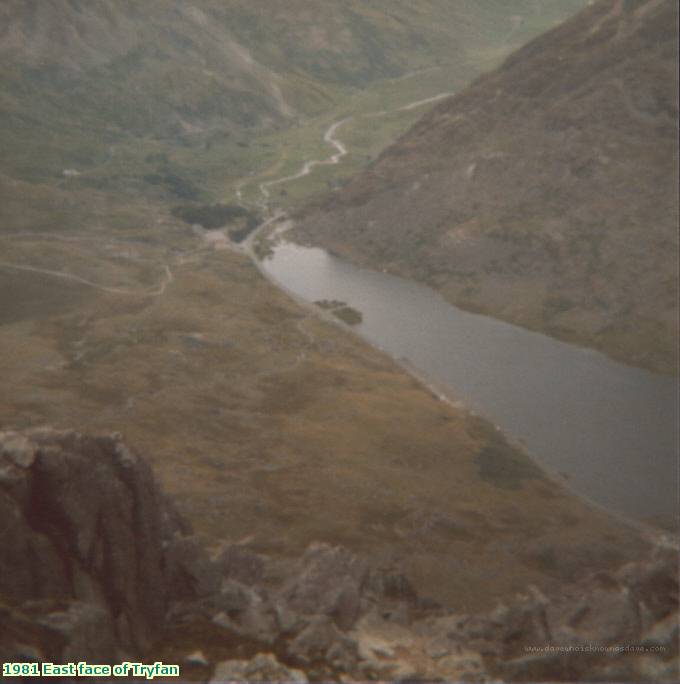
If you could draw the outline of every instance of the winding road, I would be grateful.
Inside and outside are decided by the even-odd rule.
[[[263,268],[254,248],[257,240],[272,223],[283,220],[287,217],[283,210],[273,210],[270,206],[269,201],[271,196],[269,191],[270,187],[299,179],[311,173],[314,168],[324,165],[337,165],[348,152],[346,145],[337,136],[338,131],[343,125],[356,118],[367,118],[385,116],[395,112],[411,110],[443,99],[453,95],[453,92],[442,92],[432,96],[407,103],[391,110],[380,110],[356,116],[351,116],[334,122],[324,131],[323,140],[334,148],[335,152],[326,159],[305,161],[298,172],[258,184],[262,196],[260,205],[267,217],[240,245],[231,244],[234,250],[247,255],[265,278],[282,290],[304,308],[310,309],[309,303],[295,295],[282,284],[272,279],[271,275]],[[312,306],[314,311],[320,318],[338,323],[337,318],[326,312]],[[236,193],[240,198],[244,185],[243,179],[236,184]],[[276,232],[280,235],[287,230],[288,226]]]
[[[275,222],[280,224],[269,237],[279,237],[293,225],[291,221],[286,222],[287,215],[284,211],[271,209],[269,205],[270,194],[267,189],[273,186],[289,182],[308,175],[316,166],[337,164],[349,152],[346,146],[336,135],[340,127],[356,117],[347,117],[331,124],[324,133],[323,140],[335,148],[335,153],[326,159],[306,161],[297,173],[278,178],[258,185],[262,195],[261,206],[265,212],[271,214],[239,245],[232,244],[232,249],[248,256],[263,277],[293,300],[296,304],[310,315],[329,323],[351,331],[351,326],[334,315],[301,297],[269,273],[264,267],[255,250],[255,245],[260,236]],[[418,370],[406,359],[394,356],[381,347],[373,344],[380,352],[388,355],[395,363],[418,382],[437,399],[460,410],[466,410],[474,416],[474,412],[470,411],[458,401],[450,398],[439,388],[434,380]],[[408,103],[392,110],[382,110],[361,115],[359,118],[384,116],[394,112],[411,110],[444,99],[454,93],[446,92]],[[292,365],[297,366],[307,357],[303,351]],[[310,332],[304,331],[309,343],[313,343],[314,339]],[[244,185],[238,184],[239,191]],[[299,325],[307,319],[301,319]]]
[[[452,92],[443,92],[427,98],[414,101],[391,110],[382,110],[356,116],[350,116],[332,123],[324,132],[323,141],[334,148],[334,153],[326,159],[305,161],[298,172],[260,183],[259,188],[262,198],[259,204],[269,217],[255,229],[241,247],[235,249],[248,255],[263,276],[270,280],[271,278],[262,267],[254,250],[254,241],[272,223],[285,218],[285,213],[281,211],[273,211],[269,205],[270,195],[269,188],[299,179],[309,174],[319,166],[338,164],[348,153],[347,147],[337,136],[339,129],[345,124],[356,118],[368,118],[388,115],[395,112],[411,110],[450,96]],[[108,293],[128,296],[161,297],[174,278],[168,262],[162,265],[164,276],[156,286],[143,289],[122,288],[103,285],[67,271],[42,268],[29,264],[0,261],[0,268],[14,271],[35,273],[73,282]],[[33,233],[16,233],[0,236],[0,239],[43,239],[69,242],[96,241],[102,239],[95,236],[78,236],[56,235],[49,233],[31,232]],[[236,184],[236,193],[240,200],[247,180],[243,179]],[[333,316],[312,307],[319,317],[338,323]],[[276,287],[284,290],[306,309],[309,305],[275,282]],[[121,239],[103,240],[107,244],[125,244]]]
[[[269,187],[301,178],[311,173],[312,169],[317,166],[338,164],[341,159],[347,154],[347,149],[343,143],[334,136],[337,130],[345,123],[351,120],[353,116],[333,123],[326,131],[324,135],[324,141],[333,146],[338,151],[329,158],[322,160],[314,160],[306,161],[299,172],[270,181],[261,183],[259,187],[263,199],[261,205],[265,210],[269,197],[270,199]]]
[[[432,96],[407,103],[391,110],[381,110],[360,115],[358,117],[350,116],[332,123],[326,130],[323,136],[325,142],[335,148],[335,152],[328,158],[321,160],[307,160],[297,173],[280,177],[271,181],[260,183],[259,187],[262,197],[260,205],[268,217],[239,245],[232,244],[232,249],[248,256],[263,277],[286,294],[302,308],[318,318],[349,329],[351,326],[343,322],[331,313],[311,304],[278,281],[264,268],[255,250],[255,245],[260,236],[275,222],[283,222],[286,218],[286,213],[282,210],[273,210],[269,204],[270,194],[268,189],[272,186],[292,181],[310,174],[314,168],[323,165],[336,165],[348,152],[347,147],[337,136],[339,129],[354,118],[366,118],[383,116],[400,111],[408,111],[443,99],[452,95],[452,92],[443,92]],[[421,383],[440,400],[450,403],[448,398],[437,389],[433,381],[419,373],[412,367],[407,367],[399,358],[393,360]],[[293,224],[283,225],[275,231],[277,236],[281,235]],[[243,180],[236,185],[239,196],[243,187]]]
[[[442,92],[430,97],[414,101],[390,110],[380,110],[360,115],[347,117],[331,124],[324,133],[323,141],[335,148],[336,152],[328,158],[321,160],[306,160],[298,172],[269,181],[260,183],[259,187],[262,198],[260,205],[266,212],[268,204],[270,197],[269,187],[293,181],[310,174],[315,167],[326,165],[337,165],[342,158],[348,154],[348,150],[345,145],[336,135],[341,126],[357,118],[370,118],[383,116],[402,111],[409,111],[451,96],[454,92]],[[243,180],[236,185],[236,193],[240,201],[242,197]]]

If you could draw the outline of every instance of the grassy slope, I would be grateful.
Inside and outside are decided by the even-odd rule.
[[[3,253],[13,261],[80,274],[101,285],[140,290],[160,282],[166,262],[175,276],[161,297],[115,295],[48,277],[2,272],[3,298],[24,297],[20,307],[1,306],[6,317],[0,329],[0,371],[5,389],[0,406],[0,424],[24,427],[44,423],[92,431],[122,430],[129,442],[153,459],[157,474],[202,535],[212,541],[253,536],[255,547],[272,553],[295,554],[315,539],[341,543],[380,562],[402,562],[421,592],[464,610],[492,606],[499,597],[534,583],[547,589],[586,570],[619,562],[640,551],[641,542],[632,531],[588,507],[542,475],[529,459],[484,421],[436,399],[386,358],[346,331],[322,322],[267,284],[244,257],[202,245],[199,238],[146,204],[135,207],[144,222],[116,230],[114,242],[110,226],[90,229],[89,239],[73,243],[36,236],[3,240]],[[565,559],[555,566],[544,559]]]
[[[211,249],[169,216],[167,190],[140,185],[140,177],[160,168],[185,175],[207,198],[224,196],[227,182],[278,160],[280,154],[303,144],[319,148],[319,135],[332,118],[328,112],[304,124],[311,132],[293,144],[274,128],[248,132],[239,128],[178,136],[110,126],[101,110],[77,107],[88,99],[65,103],[61,93],[47,90],[38,107],[36,84],[14,79],[9,65],[3,73],[13,83],[2,91],[4,116],[13,118],[15,127],[4,128],[5,175],[0,176],[0,248],[6,261],[74,274],[100,285],[138,291],[161,284],[168,264],[174,277],[161,297],[114,294],[54,277],[2,269],[0,286],[0,371],[3,377],[0,425],[30,426],[47,423],[89,430],[122,430],[134,446],[155,459],[156,472],[201,533],[211,540],[252,536],[260,549],[294,554],[315,538],[341,543],[379,559],[401,559],[421,591],[466,610],[492,605],[498,597],[533,582],[546,587],[596,566],[618,562],[640,550],[637,535],[591,509],[542,476],[522,452],[508,445],[487,423],[439,402],[386,359],[350,334],[318,321],[263,281],[244,257]],[[407,79],[356,97],[357,112],[429,94]],[[74,165],[83,175],[63,178],[60,170]],[[88,69],[76,82],[100,78]],[[367,132],[358,125],[347,133],[361,138]],[[341,100],[345,112],[353,112],[352,100]],[[542,559],[564,558],[557,568]],[[300,198],[315,190],[313,185],[300,189]],[[121,69],[119,84],[133,73]],[[459,3],[473,13],[479,4]],[[116,7],[133,8],[139,3],[116,3]],[[104,66],[104,80],[115,66]],[[392,128],[380,133],[386,142]]]

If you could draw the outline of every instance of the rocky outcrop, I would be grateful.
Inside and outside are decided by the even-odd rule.
[[[300,563],[299,572],[283,590],[282,598],[292,609],[302,613],[317,613],[333,618],[339,627],[347,629],[353,625],[359,615],[362,590],[368,576],[368,566],[354,555],[343,549],[330,547],[324,544],[315,544],[308,549]]]
[[[112,662],[135,656],[142,659],[181,663],[191,678],[215,683],[230,681],[297,681],[394,679],[487,681],[676,680],[678,675],[678,607],[677,548],[658,544],[652,558],[623,566],[617,572],[599,572],[548,597],[532,586],[489,613],[471,615],[456,613],[418,596],[398,567],[376,568],[346,549],[322,543],[312,544],[299,559],[269,558],[241,544],[227,544],[212,554],[185,527],[156,485],[148,465],[124,445],[119,436],[89,437],[75,432],[46,430],[0,433],[0,656],[3,661]]]
[[[40,645],[54,658],[88,657],[106,661],[120,652],[141,653],[162,629],[169,602],[184,563],[193,553],[182,552],[187,530],[157,487],[148,464],[127,448],[118,435],[92,437],[69,431],[42,429],[24,433],[0,432],[0,518],[4,521],[0,533],[0,597],[4,616],[0,653],[8,661],[25,646],[25,632],[33,633]],[[186,594],[194,596],[194,586]]]
[[[454,632],[467,646],[483,654],[491,670],[510,681],[532,681],[544,679],[601,680],[675,680],[678,674],[677,628],[678,620],[678,551],[658,546],[652,558],[644,562],[627,564],[615,573],[598,572],[577,584],[566,586],[561,593],[547,597],[534,588],[488,615],[465,618]]]
[[[566,584],[561,592],[546,596],[533,586],[488,613],[472,615],[456,613],[419,598],[397,569],[373,569],[345,549],[314,543],[300,559],[281,570],[279,561],[259,556],[265,575],[274,581],[247,586],[230,579],[223,584],[222,596],[230,596],[232,608],[212,619],[228,633],[251,639],[271,655],[223,661],[216,666],[211,682],[278,677],[301,681],[301,675],[312,681],[343,677],[348,680],[543,681],[612,681],[674,681],[678,675],[678,610],[677,549],[658,545],[651,559],[626,565],[613,573],[597,572],[577,584]]]

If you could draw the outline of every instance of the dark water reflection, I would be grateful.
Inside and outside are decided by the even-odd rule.
[[[678,478],[678,401],[676,380],[619,364],[596,352],[574,346],[483,316],[468,313],[454,307],[430,289],[390,275],[357,268],[320,250],[285,243],[263,264],[268,273],[286,289],[310,301],[329,299],[342,300],[363,313],[363,321],[355,330],[372,343],[409,362],[451,396],[500,426],[508,434],[523,441],[535,458],[551,470],[566,475],[573,489],[607,508],[641,519],[655,518],[670,522],[677,518]]]

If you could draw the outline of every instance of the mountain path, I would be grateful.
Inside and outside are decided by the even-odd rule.
[[[271,215],[258,226],[237,251],[247,254],[265,277],[269,278],[261,267],[253,247],[255,238],[269,225],[275,221],[285,218],[285,213],[281,211],[272,212],[269,206],[270,193],[268,188],[296,180],[310,174],[316,167],[326,165],[337,165],[348,153],[347,147],[336,135],[343,125],[356,118],[364,118],[384,116],[394,112],[411,110],[447,97],[454,93],[444,92],[430,97],[414,101],[390,110],[382,110],[356,116],[350,116],[332,123],[324,132],[323,140],[335,149],[334,153],[326,159],[305,161],[298,172],[258,184],[261,195],[260,207]],[[161,297],[174,279],[173,273],[168,263],[163,264],[164,276],[157,286],[140,290],[107,286],[66,271],[41,268],[29,264],[0,261],[0,268],[49,276],[84,285],[107,293],[128,296]],[[100,239],[96,236],[73,236],[34,232],[32,233],[16,233],[0,236],[0,239],[18,238],[22,239],[33,238],[77,242]],[[242,180],[236,184],[236,193],[240,200],[242,196],[242,189],[248,181]],[[105,242],[112,244],[126,244],[121,240],[112,239]],[[323,313],[314,307],[317,316]],[[274,283],[280,288],[280,284]]]
[[[409,111],[454,95],[452,91],[438,93],[429,97],[413,101],[389,110],[379,110],[345,118],[334,122],[324,131],[323,138],[324,142],[335,148],[335,153],[325,159],[306,160],[298,172],[259,183],[261,198],[258,204],[264,211],[268,211],[268,206],[271,195],[269,188],[281,184],[293,181],[306,176],[310,174],[315,167],[326,165],[337,165],[348,153],[347,147],[336,135],[341,127],[355,119],[379,117],[402,111]],[[242,201],[243,188],[248,184],[247,180],[243,179],[235,185],[235,192],[238,199]]]
[[[158,297],[163,295],[167,287],[175,278],[167,263],[164,267],[165,275],[159,285],[151,289],[139,290],[134,290],[126,288],[120,288],[105,286],[68,272],[41,268],[24,264],[17,264],[8,262],[0,261],[0,267],[5,269],[35,273],[55,277],[85,285],[107,293],[134,296],[145,296]]]

